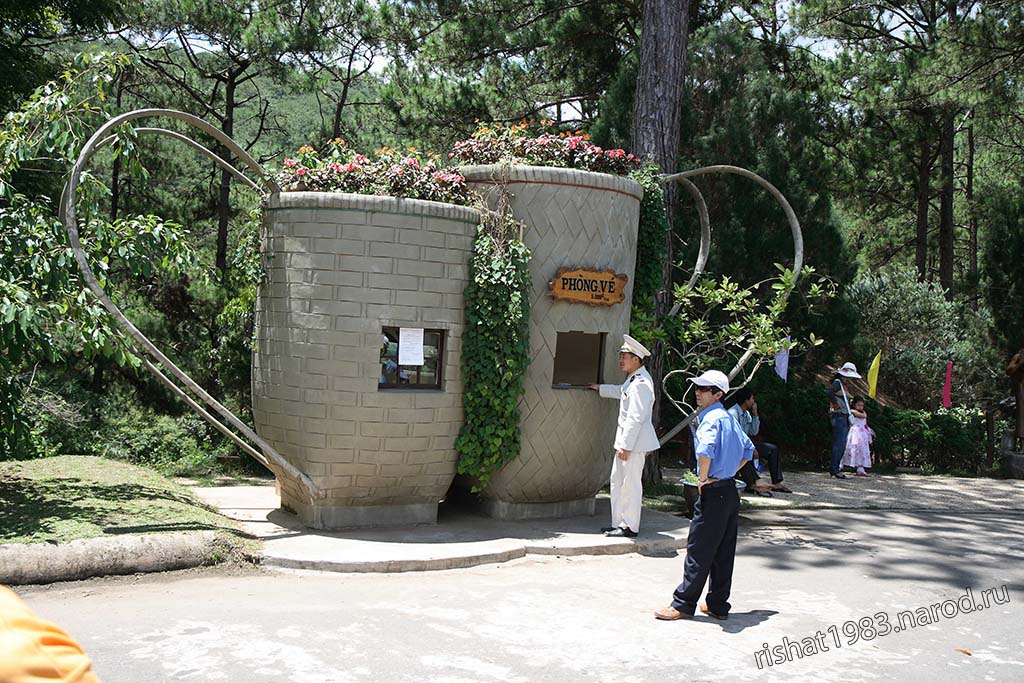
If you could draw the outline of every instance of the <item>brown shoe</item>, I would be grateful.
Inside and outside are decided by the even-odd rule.
[[[671,620],[690,619],[694,616],[680,611],[670,606],[655,611],[655,617],[659,620]]]
[[[708,607],[706,603],[701,603],[699,607],[700,611],[704,614],[718,620],[728,620],[728,614],[717,614],[711,611]]]

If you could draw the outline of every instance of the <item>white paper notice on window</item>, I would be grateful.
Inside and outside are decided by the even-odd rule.
[[[424,329],[420,328],[400,328],[399,333],[399,354],[398,363],[402,366],[422,366],[424,363],[424,353],[423,349],[424,335]]]

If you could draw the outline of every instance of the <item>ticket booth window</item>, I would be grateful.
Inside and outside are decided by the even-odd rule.
[[[606,333],[561,332],[557,334],[556,349],[552,382],[553,386],[585,386],[590,384],[603,382],[603,365]]]
[[[398,327],[384,327],[382,331],[380,357],[380,375],[378,385],[378,389],[429,389],[438,390],[442,388],[444,357],[445,330],[436,329],[423,330],[423,365],[398,365],[400,336]]]

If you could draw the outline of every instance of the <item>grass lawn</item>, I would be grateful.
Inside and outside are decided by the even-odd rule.
[[[0,543],[28,543],[63,542],[78,539],[116,535],[209,530],[220,531],[247,546],[255,543],[246,540],[237,525],[194,498],[188,489],[151,470],[119,461],[87,456],[61,456],[36,460],[0,462]]]

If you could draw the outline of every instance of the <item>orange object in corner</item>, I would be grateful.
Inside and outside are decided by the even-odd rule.
[[[16,594],[4,586],[0,586],[0,683],[99,683],[99,679],[92,670],[91,662],[77,642],[59,627],[36,616]]]

